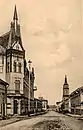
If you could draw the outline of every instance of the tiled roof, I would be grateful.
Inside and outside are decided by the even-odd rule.
[[[0,45],[5,48],[7,48],[8,44],[9,36],[10,32],[8,32],[6,33],[1,36],[0,37]]]
[[[0,84],[2,84],[6,86],[6,85],[10,85],[9,84],[1,79],[0,80]]]
[[[0,45],[0,55],[5,54],[6,50],[3,46]]]
[[[80,87],[73,91],[70,95],[71,96],[77,92],[81,92],[79,91],[83,90],[83,86]]]

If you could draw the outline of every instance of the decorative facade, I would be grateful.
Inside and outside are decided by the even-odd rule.
[[[0,76],[3,80],[9,84],[9,86],[7,90],[7,114],[13,115],[14,114],[27,114],[28,112],[28,106],[29,90],[29,86],[30,88],[30,100],[31,102],[30,107],[32,108],[31,106],[34,102],[34,78],[35,80],[34,72],[34,68],[30,71],[30,87],[29,85],[29,71],[27,65],[27,63],[25,57],[25,51],[23,46],[22,43],[20,28],[19,22],[18,21],[18,17],[16,7],[15,5],[14,15],[13,17],[13,21],[11,22],[10,29],[8,32],[1,36],[0,37]]]
[[[7,83],[4,81],[0,79],[0,118],[1,116],[3,120],[5,118],[7,114],[7,91],[8,83]]]

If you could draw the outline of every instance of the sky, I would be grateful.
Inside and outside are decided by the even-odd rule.
[[[18,15],[21,28],[21,33],[23,45],[26,51],[26,56],[27,62],[30,58],[32,61],[32,66],[34,66],[35,70],[35,85],[36,85],[38,89],[35,93],[35,97],[43,96],[44,98],[49,100],[49,104],[54,104],[62,99],[62,92],[65,74],[68,76],[68,81],[70,89],[70,93],[77,88],[83,85],[83,45],[82,32],[83,28],[82,17],[83,19],[82,12],[83,12],[82,5],[82,0],[22,0],[24,1],[18,0],[0,0],[0,35],[10,30],[10,23],[13,17],[14,7],[16,3]]]

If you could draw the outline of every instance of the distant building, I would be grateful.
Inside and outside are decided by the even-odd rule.
[[[42,101],[36,98],[34,98],[34,112],[41,112],[42,110]]]
[[[62,106],[63,111],[65,112],[69,111],[69,85],[67,80],[67,76],[65,74],[65,81],[63,85],[63,93]]]
[[[63,96],[62,101],[56,103],[57,107],[57,111],[62,112],[69,112],[73,114],[81,114],[79,115],[83,114],[83,86],[78,88],[70,94],[69,93],[69,86],[67,82],[67,76],[65,76],[65,82],[63,86]]]
[[[42,101],[42,110],[47,110],[48,106],[48,100],[46,100],[42,97],[38,97],[40,98],[38,99]]]
[[[42,110],[47,110],[48,106],[48,100],[44,100],[46,99],[42,100]]]
[[[65,74],[65,80],[63,86],[63,93],[62,100],[58,102],[56,102],[56,106],[57,104],[56,109],[56,110],[60,112],[69,112],[70,111],[69,107],[70,109],[69,104],[70,106],[69,101],[70,101],[69,98],[69,85],[67,80],[67,76]]]
[[[71,113],[74,114],[83,114],[83,85],[82,87],[78,88],[70,94],[70,98],[71,108]]]
[[[42,101],[44,98],[42,97],[38,97],[38,99]]]
[[[65,81],[63,85],[63,101],[67,99],[69,96],[69,85],[67,81],[67,76],[65,74]]]
[[[7,91],[8,83],[7,83],[4,81],[0,79],[0,116],[3,118],[5,118],[7,114]]]
[[[62,103],[64,102],[60,101],[58,102],[56,102],[56,111],[58,112],[62,112]]]

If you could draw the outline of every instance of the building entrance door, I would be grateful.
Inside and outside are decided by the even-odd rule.
[[[17,100],[14,100],[14,114],[18,114],[18,104]]]

